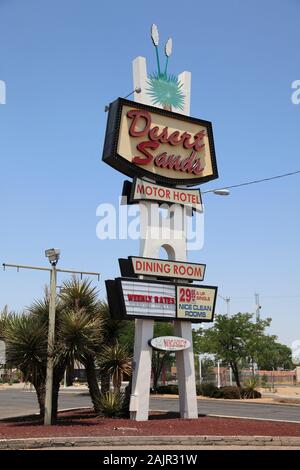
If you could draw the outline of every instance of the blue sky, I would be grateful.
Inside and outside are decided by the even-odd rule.
[[[191,115],[213,121],[220,180],[203,185],[203,190],[299,170],[299,136],[300,106],[291,103],[292,82],[300,78],[298,45],[300,33],[300,2],[296,0],[236,0],[186,1],[182,4],[172,1],[127,1],[102,2],[95,0],[0,0],[0,80],[6,81],[7,103],[0,106],[1,203],[0,208],[0,262],[45,265],[44,249],[55,245],[63,251],[60,267],[101,271],[102,281],[119,275],[117,258],[139,253],[138,241],[99,241],[96,236],[96,207],[103,202],[116,203],[125,177],[100,161],[107,115],[103,111],[105,105],[119,96],[124,96],[132,90],[131,60],[138,55],[146,56],[150,70],[155,70],[155,56],[149,33],[151,23],[157,23],[163,41],[172,36],[174,45],[169,68],[174,74],[189,69],[192,73]],[[231,297],[231,312],[254,310],[254,292],[259,292],[263,317],[272,316],[271,332],[288,344],[300,338],[299,243],[300,234],[299,213],[299,175],[272,182],[232,190],[230,197],[205,196],[205,242],[203,250],[191,254],[190,260],[207,263],[205,283],[219,286],[220,295]],[[41,294],[48,277],[43,272],[0,272],[0,308],[6,304],[18,311]],[[226,312],[225,301],[218,299],[217,312]]]

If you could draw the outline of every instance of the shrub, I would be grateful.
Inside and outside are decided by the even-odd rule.
[[[155,391],[155,393],[162,394],[172,394],[176,395],[179,393],[178,390],[178,386],[176,385],[161,385],[163,386],[158,386]]]
[[[106,417],[121,417],[124,411],[123,405],[124,397],[120,392],[109,391],[103,394],[102,394],[99,402],[100,414]]]
[[[241,397],[240,389],[238,387],[234,386],[223,386],[225,387],[220,387],[219,392],[220,392],[220,396],[217,398],[232,399],[240,399]]]
[[[261,386],[263,387],[267,387],[268,385],[268,377],[265,373],[261,378]]]
[[[250,389],[246,387],[241,389],[241,398],[253,399],[256,398],[261,398],[261,393],[258,391],[254,389]]]
[[[200,385],[197,385],[197,395],[200,395],[208,397],[213,397],[218,398],[219,390],[213,383],[204,383]]]
[[[259,383],[257,378],[255,377],[253,378],[249,378],[249,379],[245,381],[244,386],[241,391],[241,397],[244,398],[261,398],[261,394],[256,390],[256,388],[258,384]]]

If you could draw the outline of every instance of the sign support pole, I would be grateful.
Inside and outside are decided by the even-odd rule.
[[[157,203],[143,201],[139,203],[141,213],[140,218],[141,235],[140,250],[140,256],[157,258],[161,247],[166,249],[169,259],[181,261],[187,260],[186,228],[187,216],[192,217],[191,211],[187,208],[180,206],[176,210],[180,209],[180,217],[184,224],[181,228],[175,227],[170,230],[170,236],[168,240],[163,236],[159,237],[158,234],[163,232],[163,222],[159,215],[159,207]],[[151,371],[152,349],[147,342],[152,339],[154,322],[153,320],[136,319],[135,324],[135,331],[134,364],[132,388],[130,403],[130,411],[131,419],[142,421],[148,419],[149,407]],[[198,418],[193,348],[192,343],[192,327],[191,322],[175,321],[175,334],[189,340],[192,346],[188,349],[176,352],[176,361],[178,373],[180,404],[180,414],[182,418]],[[146,59],[138,56],[133,62],[133,88],[140,87],[142,92],[133,96],[136,101],[146,104],[151,104],[146,92],[147,86],[147,72]],[[185,106],[182,113],[189,116],[190,102],[190,94],[191,76],[190,72],[184,72],[179,76],[185,92]],[[149,225],[149,216],[155,213],[159,222],[157,226]],[[171,208],[168,214],[171,218]]]

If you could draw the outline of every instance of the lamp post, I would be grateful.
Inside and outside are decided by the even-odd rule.
[[[198,357],[199,361],[199,380],[201,386],[202,383],[202,366],[201,355],[200,353]]]
[[[218,359],[217,364],[217,387],[219,388],[221,387],[220,374],[220,362]]]
[[[230,314],[230,302],[231,298],[227,296],[228,297],[223,297],[222,295],[218,294],[219,297],[223,299],[226,303],[227,307],[227,312],[226,314],[228,318]],[[232,385],[232,370],[230,364],[229,366],[229,375],[230,385]]]
[[[45,256],[48,258],[51,265],[50,278],[50,290],[49,313],[48,335],[47,358],[46,384],[45,387],[45,406],[44,425],[51,425],[52,413],[52,401],[53,379],[53,352],[55,333],[55,324],[56,302],[56,289],[57,279],[56,266],[60,256],[60,250],[54,248],[45,251]]]

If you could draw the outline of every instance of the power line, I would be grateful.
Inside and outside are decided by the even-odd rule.
[[[251,181],[233,185],[229,186],[224,186],[205,191],[202,192],[202,194],[213,192],[217,190],[228,189],[236,188],[238,187],[250,185],[259,183],[272,180],[281,178],[294,175],[300,173],[300,169],[296,171],[266,178]]]
[[[261,298],[266,299],[283,299],[288,298],[286,299],[295,298],[300,298],[300,295],[260,295]],[[231,296],[230,299],[232,300],[251,299],[254,297],[249,295],[247,296]]]

